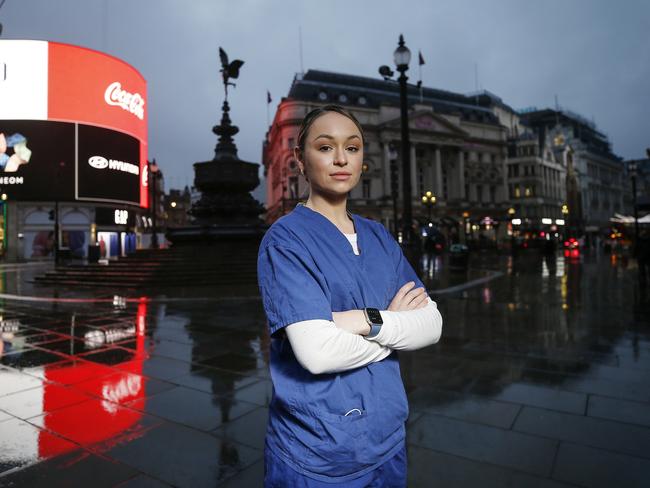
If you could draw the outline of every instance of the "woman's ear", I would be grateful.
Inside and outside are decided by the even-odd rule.
[[[295,146],[293,149],[293,151],[294,159],[301,164],[302,164],[302,153],[299,146]]]

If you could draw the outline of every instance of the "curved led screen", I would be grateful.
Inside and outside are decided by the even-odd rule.
[[[146,162],[147,150],[147,122],[146,83],[137,70],[117,58],[81,47],[42,41],[0,40],[0,187],[11,199],[30,200],[79,200],[124,203],[148,207]]]

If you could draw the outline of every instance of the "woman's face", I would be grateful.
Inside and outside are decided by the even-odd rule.
[[[296,149],[295,154],[300,168],[304,173],[310,185],[311,192],[332,196],[345,196],[359,181],[362,168],[363,156],[363,143],[361,134],[354,122],[345,116],[335,112],[328,112],[314,120],[305,139],[305,145],[303,155]]]

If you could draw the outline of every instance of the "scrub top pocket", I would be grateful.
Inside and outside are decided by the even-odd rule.
[[[310,451],[310,464],[323,470],[322,474],[326,474],[328,469],[335,469],[338,473],[346,471],[346,467],[358,470],[360,466],[372,464],[372,459],[367,455],[368,444],[369,414],[364,410],[355,410],[346,416],[328,413],[321,413],[313,417],[314,429],[320,439],[319,443],[315,444]]]

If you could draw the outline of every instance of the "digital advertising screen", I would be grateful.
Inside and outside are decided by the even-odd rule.
[[[146,82],[137,70],[118,58],[85,48],[46,41],[0,40],[0,190],[10,198],[21,200],[58,200],[111,202],[147,207],[147,123]]]

